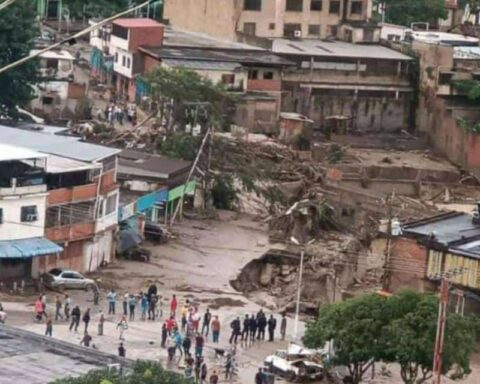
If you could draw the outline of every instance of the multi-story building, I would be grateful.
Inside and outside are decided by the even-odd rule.
[[[0,278],[2,282],[38,276],[38,262],[47,257],[54,257],[62,252],[62,247],[45,238],[45,215],[47,208],[47,199],[48,195],[45,169],[47,162],[47,155],[28,149],[9,145],[1,143],[0,148]]]
[[[244,41],[245,36],[256,36],[265,38],[296,37],[324,38],[328,36],[336,36],[340,24],[351,22],[368,21],[372,13],[372,0],[228,0],[217,1],[201,0],[166,0],[164,7],[164,19],[168,20],[173,26],[192,31],[204,33],[224,39]]]
[[[44,172],[44,210],[37,215],[42,217],[42,235],[64,248],[60,254],[38,259],[37,271],[43,272],[55,267],[64,267],[86,272],[93,271],[103,264],[111,262],[114,256],[115,234],[117,228],[118,214],[119,188],[116,182],[117,162],[117,154],[119,150],[79,141],[79,138],[44,132],[2,126],[0,130],[0,142],[28,148],[49,156]]]

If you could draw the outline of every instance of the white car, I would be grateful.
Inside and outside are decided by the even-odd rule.
[[[66,289],[78,289],[93,290],[98,289],[96,282],[94,280],[86,278],[81,274],[75,271],[69,270],[64,270],[56,268],[51,270],[47,273],[43,275],[44,282],[47,286],[47,287],[61,290]]]
[[[311,360],[315,355],[315,351],[299,348],[296,346],[288,350],[279,350],[273,355],[267,356],[264,362],[267,369],[271,372],[284,377],[290,381],[302,382],[303,381],[318,381],[323,379],[324,375],[324,366]]]

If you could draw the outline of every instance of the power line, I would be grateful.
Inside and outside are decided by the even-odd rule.
[[[1,68],[0,69],[0,74],[16,67],[25,63],[30,60],[58,47],[66,43],[68,43],[101,27],[104,25],[109,23],[120,17],[128,14],[134,11],[142,8],[148,5],[151,0],[148,0],[143,3],[137,6],[128,9],[108,18],[85,29],[69,37],[65,38],[60,41],[45,48],[32,53],[25,57],[7,65]],[[9,1],[16,1],[14,0],[6,0]]]
[[[8,0],[4,1],[4,2],[0,4],[0,11],[9,6],[13,4],[16,0]]]

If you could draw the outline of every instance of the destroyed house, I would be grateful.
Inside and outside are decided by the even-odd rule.
[[[46,165],[43,170],[44,178],[45,209],[38,212],[37,222],[45,222],[41,232],[48,240],[58,245],[63,250],[47,257],[39,258],[34,277],[53,268],[67,268],[85,272],[95,271],[102,263],[112,262],[114,255],[114,235],[117,227],[118,215],[119,188],[116,181],[117,167],[117,155],[119,150],[83,142],[79,138],[54,134],[55,130],[29,130],[2,126],[0,130],[0,142],[27,148],[47,156]]]
[[[324,130],[331,117],[342,117],[348,119],[351,130],[363,132],[396,132],[402,129],[408,129],[413,124],[411,120],[414,100],[411,74],[414,68],[413,58],[383,46],[372,44],[354,44],[341,41],[310,39],[297,40],[277,39],[272,41],[272,52],[296,63],[296,67],[284,70],[282,88],[283,93],[282,110],[300,113],[315,121],[317,127]]]
[[[423,290],[430,290],[441,277],[448,277],[450,282],[459,288],[480,292],[480,223],[477,212],[473,216],[466,213],[450,212],[422,220],[412,222],[402,226],[402,234],[392,240],[390,265],[392,269],[392,286],[394,290],[404,287],[411,287]]]

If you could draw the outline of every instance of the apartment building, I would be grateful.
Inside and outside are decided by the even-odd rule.
[[[48,195],[45,170],[47,161],[47,155],[28,149],[1,143],[0,148],[0,281],[9,283],[16,280],[38,275],[38,260],[50,257],[55,257],[62,252],[63,248],[45,237],[45,215]]]
[[[164,18],[175,27],[191,31],[200,32],[221,38],[231,40],[244,41],[251,36],[266,38],[292,37],[299,38],[324,38],[337,35],[339,26],[343,23],[368,21],[371,17],[372,11],[372,0],[216,0],[166,0],[164,6]]]
[[[0,126],[0,142],[27,148],[48,156],[43,172],[44,181],[43,186],[44,204],[36,210],[38,221],[41,225],[43,236],[60,247],[61,252],[34,260],[35,276],[56,267],[70,268],[83,272],[95,271],[102,264],[111,262],[114,258],[115,240],[118,218],[119,187],[116,182],[117,158],[119,150],[83,142],[79,138],[60,135],[53,128],[43,131],[38,129],[34,130],[22,129]]]

